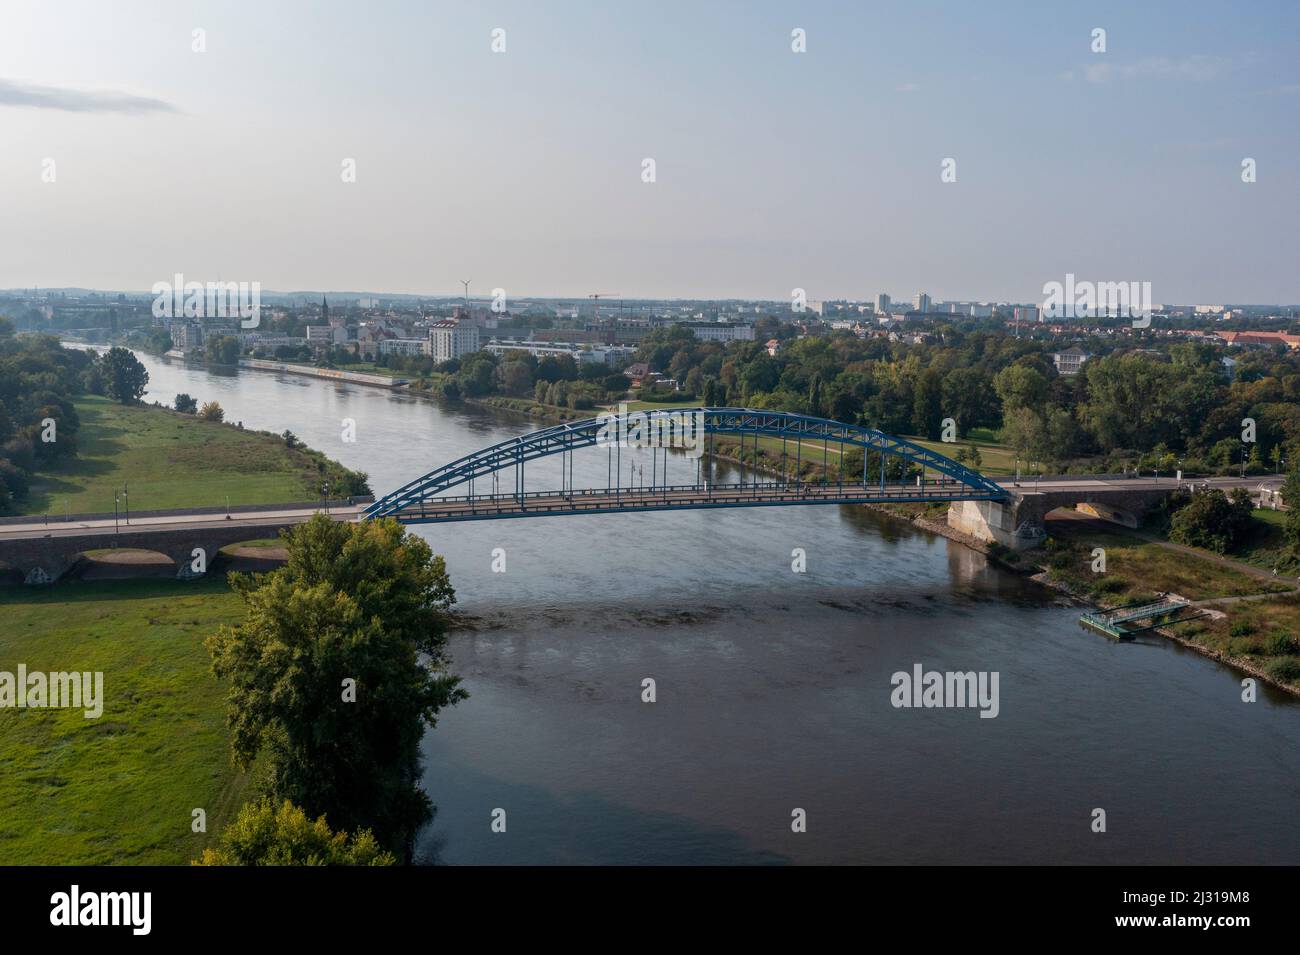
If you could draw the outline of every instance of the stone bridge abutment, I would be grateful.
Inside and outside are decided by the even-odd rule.
[[[1016,550],[1026,550],[1040,544],[1045,536],[1045,519],[1048,513],[1062,507],[1076,508],[1095,517],[1136,529],[1148,513],[1176,490],[1176,486],[1134,489],[1103,487],[1068,490],[1036,490],[1028,483],[1012,491],[1010,499],[1004,502],[990,501],[958,501],[951,504],[948,513],[948,526],[984,541],[995,542]]]

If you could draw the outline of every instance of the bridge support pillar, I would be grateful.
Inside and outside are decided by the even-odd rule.
[[[959,501],[950,505],[947,518],[949,527],[987,542],[995,542],[1016,551],[1029,549],[1039,545],[1045,536],[1040,515],[1032,508],[1026,508],[1022,499],[1017,498],[1005,503],[994,501]]]
[[[194,547],[186,547],[169,554],[177,566],[176,580],[187,581],[204,579],[211,562],[217,555],[217,549]],[[194,551],[203,550],[201,565],[202,569],[196,569],[195,564],[197,557]]]
[[[67,573],[79,559],[79,555],[71,552],[41,552],[39,546],[29,548],[32,553],[16,560],[5,562],[11,567],[18,569],[23,575],[24,584],[30,586],[42,586],[55,583]]]
[[[38,566],[30,569],[26,574],[24,578],[24,584],[31,586],[40,586],[54,583],[57,577],[51,575],[43,568]]]

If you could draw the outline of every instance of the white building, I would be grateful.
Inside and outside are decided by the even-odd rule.
[[[203,326],[197,323],[183,323],[177,322],[170,326],[170,335],[173,347],[182,351],[200,347],[203,342]]]
[[[380,341],[378,345],[378,351],[380,355],[398,355],[410,357],[426,356],[431,353],[431,342],[427,339],[405,339],[395,338]]]
[[[459,358],[480,350],[480,332],[477,326],[453,321],[441,321],[429,325],[429,341],[431,345],[431,353],[437,362],[442,362]]]
[[[1075,345],[1060,352],[1054,353],[1052,357],[1055,366],[1059,374],[1063,376],[1071,376],[1077,374],[1091,355]]]
[[[347,343],[347,331],[345,327],[338,325],[310,325],[306,327],[306,344],[313,346],[328,346]]]
[[[682,323],[684,327],[691,329],[697,339],[708,341],[754,341],[754,330],[752,325],[740,323],[714,322]]]
[[[993,305],[970,302],[951,302],[945,304],[949,313],[979,318],[992,316]]]
[[[601,363],[619,366],[635,353],[634,349],[611,346],[588,346],[576,343],[519,341],[509,340],[494,340],[482,348],[484,350],[497,355],[504,355],[510,352],[524,352],[539,358],[548,357],[570,356],[579,364]]]

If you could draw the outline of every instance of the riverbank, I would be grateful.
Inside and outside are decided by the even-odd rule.
[[[1200,607],[1225,606],[1225,610],[1213,609],[1210,616],[1172,627],[1163,625],[1152,631],[1204,656],[1233,667],[1299,698],[1300,692],[1300,592],[1286,585],[1257,580],[1248,564],[1232,568],[1233,561],[1213,561],[1182,547],[1171,553],[1170,567],[1148,555],[1135,559],[1121,547],[1110,546],[1107,573],[1089,588],[1081,587],[1076,577],[1060,572],[1064,562],[1045,549],[1026,552],[1023,557],[948,527],[946,523],[921,513],[907,513],[907,505],[868,505],[866,506],[977,551],[1009,571],[1023,575],[1066,596],[1088,610],[1110,610],[1153,596],[1152,588],[1172,584],[1156,593],[1178,595]],[[1072,562],[1091,567],[1093,539],[1069,550]],[[1094,537],[1123,541],[1123,534],[1093,531]],[[1287,628],[1279,628],[1280,611],[1286,611]],[[1159,553],[1161,542],[1148,539],[1147,543]],[[1168,574],[1180,572],[1181,581],[1169,581]]]
[[[258,359],[241,359],[238,364],[238,368],[307,376],[383,388],[399,388],[409,384],[407,379],[330,368],[326,368]]]

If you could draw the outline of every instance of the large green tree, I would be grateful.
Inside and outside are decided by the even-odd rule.
[[[1282,494],[1282,503],[1287,509],[1285,513],[1285,531],[1293,553],[1300,555],[1300,462],[1293,465],[1281,490]]]
[[[1049,389],[1047,378],[1035,368],[1022,364],[1014,364],[1002,369],[994,378],[994,388],[1002,402],[1005,410],[1009,412],[1021,408],[1029,408],[1035,411],[1039,410],[1048,397]]]
[[[1233,550],[1245,539],[1252,526],[1252,504],[1248,490],[1236,487],[1229,496],[1217,489],[1198,491],[1191,495],[1190,501],[1176,511],[1171,520],[1170,538],[1179,543],[1208,549],[1221,553]]]
[[[215,674],[229,682],[228,715],[236,764],[248,768],[261,753],[269,769],[271,797],[290,800],[313,816],[324,815],[335,829],[370,828],[385,847],[408,858],[416,830],[433,815],[430,800],[419,787],[419,744],[425,728],[434,726],[439,710],[466,697],[456,677],[445,672],[444,650],[447,614],[455,598],[442,557],[433,555],[427,543],[391,520],[339,524],[320,514],[284,534],[289,558],[284,567],[258,578],[232,573],[230,580],[248,609],[244,623],[221,630],[207,641]]]
[[[126,404],[137,403],[143,395],[149,380],[149,374],[132,352],[125,348],[113,347],[103,355],[100,361],[104,378],[107,395],[117,401]]]

